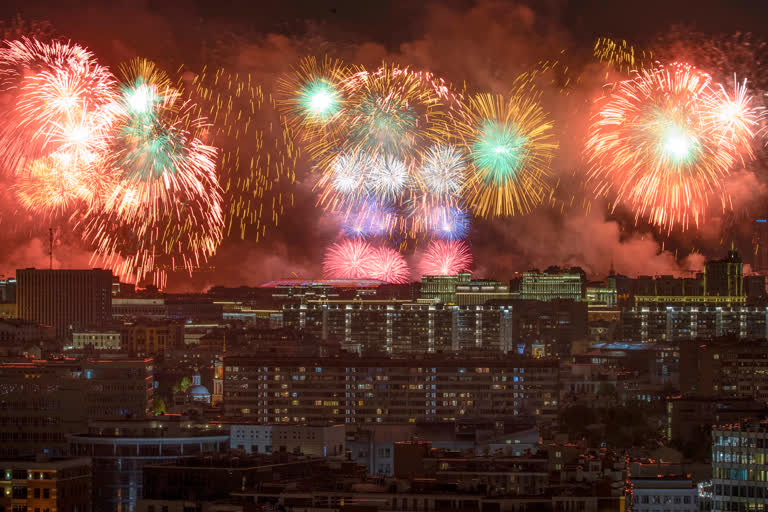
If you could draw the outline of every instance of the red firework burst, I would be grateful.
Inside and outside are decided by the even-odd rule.
[[[409,282],[410,276],[410,271],[403,255],[394,249],[386,247],[380,247],[373,250],[371,278],[396,284],[401,284]]]
[[[369,244],[361,240],[345,240],[334,244],[328,249],[323,262],[323,273],[325,277],[332,278],[350,279],[363,278],[370,278],[374,268],[375,252]]]
[[[453,241],[433,240],[421,256],[419,267],[420,275],[455,275],[461,272],[468,271],[472,263],[472,256],[468,246],[463,241]]]

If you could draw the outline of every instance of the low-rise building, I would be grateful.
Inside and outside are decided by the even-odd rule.
[[[91,506],[91,495],[92,481],[91,462],[89,458],[40,457],[25,459],[0,459],[0,510],[9,511],[70,511],[89,512],[93,510]]]
[[[119,331],[113,330],[92,330],[94,331],[73,332],[73,347],[80,350],[90,348],[95,350],[118,351],[121,349],[121,335]]]

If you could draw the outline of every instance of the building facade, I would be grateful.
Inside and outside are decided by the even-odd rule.
[[[142,497],[143,479],[143,469],[145,465],[169,463],[183,459],[226,452],[229,445],[229,435],[216,430],[202,429],[197,425],[186,427],[179,417],[162,420],[143,420],[112,422],[95,422],[90,425],[87,432],[69,436],[70,453],[77,456],[90,457],[93,467],[93,510],[101,512],[135,512],[137,501]]]
[[[152,359],[140,360],[117,359],[113,360],[80,360],[3,362],[0,366],[0,455],[11,457],[31,455],[45,450],[54,455],[66,453],[66,435],[84,430],[89,420],[112,418],[144,416],[152,408],[153,386],[153,363]]]
[[[0,460],[0,509],[10,512],[15,511],[68,511],[89,512],[93,510],[91,506],[92,476],[90,458],[40,458]]]
[[[724,425],[713,427],[712,434],[712,458],[713,474],[711,502],[713,511],[752,510],[766,510],[768,506],[768,461],[765,454],[768,449],[768,425],[764,421],[751,423]]]
[[[522,279],[520,291],[520,298],[529,300],[548,301],[554,299],[567,299],[575,301],[580,301],[583,297],[583,278],[582,274],[576,271],[555,269],[551,271],[540,272],[536,271],[525,272]]]
[[[397,423],[453,421],[457,418],[481,415],[532,415],[545,414],[557,407],[559,388],[559,361],[552,359],[536,359],[524,357],[453,358],[442,356],[426,356],[420,359],[402,359],[379,357],[279,357],[271,353],[229,357],[224,358],[224,409],[226,414],[264,423],[306,423],[334,421],[348,423]]]
[[[90,270],[45,270],[30,268],[17,271],[17,311],[19,318],[54,327],[59,338],[71,337],[72,331],[92,327],[101,327],[112,318],[111,302],[112,273],[107,270],[96,269]]]
[[[76,349],[84,349],[90,347],[96,350],[119,351],[121,348],[121,336],[120,332],[112,330],[92,330],[81,332],[74,332],[72,346]]]

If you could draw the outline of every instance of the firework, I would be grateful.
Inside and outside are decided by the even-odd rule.
[[[371,265],[369,276],[370,278],[396,284],[400,284],[407,283],[410,278],[410,272],[407,264],[403,256],[397,251],[391,248],[385,247],[379,247],[372,250]]]
[[[625,40],[618,41],[605,37],[601,37],[596,40],[593,50],[594,56],[601,62],[608,62],[618,72],[626,74],[652,65],[653,57],[652,52],[637,49]]]
[[[405,190],[409,180],[409,170],[407,164],[402,160],[396,157],[387,155],[380,155],[375,161],[366,180],[369,189],[378,197],[386,199],[393,199],[397,197]]]
[[[461,240],[467,237],[471,225],[470,216],[463,209],[453,206],[438,206],[430,209],[427,213],[427,229],[434,237],[446,240]]]
[[[528,212],[534,206],[540,203],[548,190],[547,178],[549,164],[558,146],[554,139],[553,125],[539,104],[539,94],[530,88],[530,82],[521,82],[517,89],[507,98],[499,95],[479,94],[469,98],[465,105],[463,115],[457,117],[456,128],[469,156],[471,172],[466,188],[466,202],[475,214],[483,217],[494,216],[509,216]]]
[[[241,238],[257,241],[267,235],[268,228],[278,225],[280,216],[293,204],[293,186],[295,179],[295,166],[300,153],[295,143],[294,131],[277,112],[275,100],[248,74],[240,75],[218,70],[214,73],[204,71],[180,83],[196,104],[195,116],[206,117],[211,126],[208,127],[206,141],[220,149],[221,157],[218,163],[218,177],[224,192],[225,218],[227,234],[236,228]]]
[[[397,217],[390,205],[386,203],[379,203],[378,201],[367,199],[351,207],[350,212],[340,213],[342,231],[348,236],[353,238],[358,237],[369,237],[384,236],[390,234],[394,228],[397,221]]]
[[[461,272],[468,271],[472,263],[472,256],[467,245],[463,242],[459,241],[453,241],[433,240],[421,255],[419,269],[421,275],[455,275]]]
[[[342,85],[351,75],[359,70],[347,67],[340,61],[326,57],[319,61],[316,57],[307,57],[288,75],[280,78],[278,82],[279,99],[278,103],[293,127],[300,128],[312,138],[312,134],[325,130],[343,111],[348,101],[348,93]]]
[[[119,171],[119,181],[103,203],[90,209],[80,223],[84,239],[95,247],[95,258],[125,278],[137,282],[150,274],[156,285],[164,285],[166,277],[165,267],[185,269],[190,272],[214,254],[223,235],[221,193],[215,172],[216,149],[203,143],[200,138],[207,127],[205,120],[195,116],[193,106],[183,100],[180,93],[169,86],[166,75],[149,62],[134,62],[121,68],[123,79],[117,104],[118,115],[114,124],[108,164]]]
[[[323,273],[325,277],[345,279],[368,278],[372,275],[374,267],[375,252],[367,242],[360,240],[346,240],[333,244],[327,251],[323,263]]]
[[[419,169],[418,178],[427,193],[442,200],[455,200],[461,197],[467,178],[467,164],[464,154],[456,146],[441,144],[429,147],[422,157],[422,163]]]
[[[739,155],[739,148],[749,134],[744,128],[744,123],[751,124],[758,112],[733,107],[748,105],[745,99],[724,98],[712,89],[710,76],[682,63],[638,72],[634,78],[617,84],[611,97],[605,100],[591,125],[587,143],[587,154],[591,168],[590,179],[595,181],[598,193],[614,193],[617,203],[629,205],[637,218],[647,218],[650,223],[670,230],[675,226],[685,230],[691,222],[698,226],[707,207],[710,196],[717,196],[724,208],[729,202],[721,184]]]

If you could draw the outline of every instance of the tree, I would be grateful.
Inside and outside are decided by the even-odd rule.
[[[157,416],[166,414],[166,404],[163,398],[158,397],[154,399],[153,410],[153,414]]]

